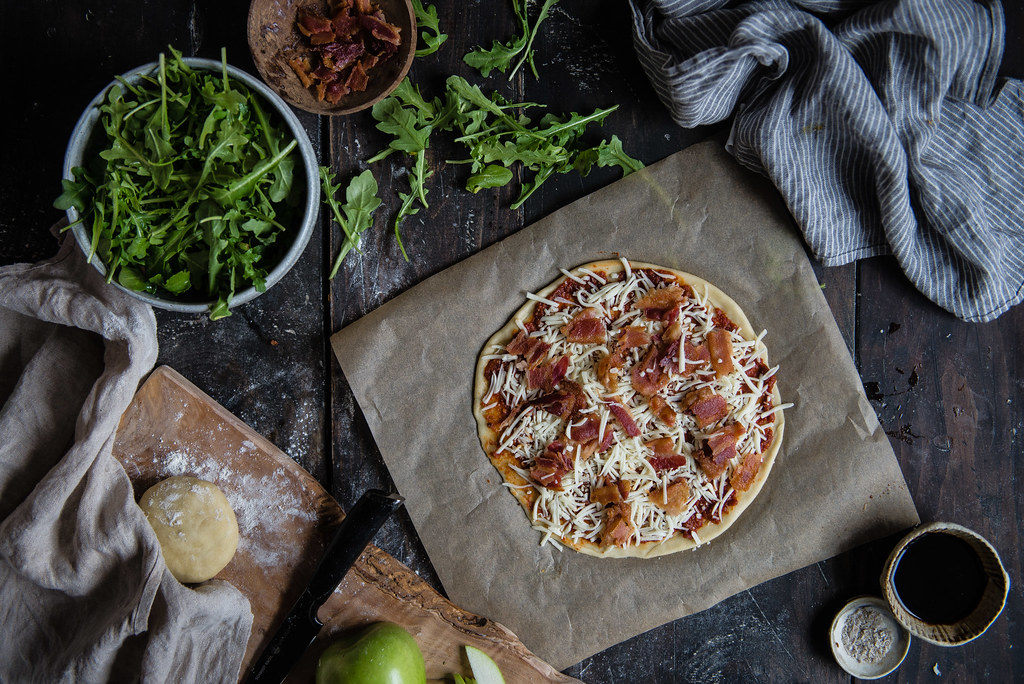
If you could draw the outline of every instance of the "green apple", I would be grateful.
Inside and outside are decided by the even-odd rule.
[[[391,622],[377,622],[351,635],[341,638],[326,649],[319,658],[316,673],[316,684],[426,684],[425,663],[421,652],[415,640],[403,627]]]

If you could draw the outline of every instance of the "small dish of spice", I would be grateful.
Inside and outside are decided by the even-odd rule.
[[[901,664],[909,649],[910,635],[896,620],[884,601],[880,597],[860,596],[851,600],[838,612],[831,625],[830,640],[832,651],[839,665],[850,674],[861,679],[876,679],[891,673]]]

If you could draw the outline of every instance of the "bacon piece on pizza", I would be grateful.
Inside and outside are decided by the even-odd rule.
[[[540,389],[546,392],[551,392],[554,388],[565,376],[569,367],[569,357],[564,355],[553,361],[547,362],[527,371],[527,386],[533,389]]]
[[[680,407],[684,412],[693,416],[699,428],[704,429],[725,417],[729,413],[728,404],[725,398],[717,394],[709,387],[704,386],[687,393],[680,403]]]
[[[586,417],[581,423],[574,426],[571,423],[567,428],[567,437],[577,442],[584,443],[597,439],[599,435],[599,431],[600,421],[593,417]]]
[[[618,483],[607,483],[600,486],[594,487],[590,494],[589,500],[593,503],[599,503],[603,505],[621,503],[623,500],[622,491]]]
[[[679,304],[684,300],[685,294],[682,288],[674,283],[665,287],[652,290],[637,300],[633,305],[635,309],[642,310],[645,317],[651,320],[664,320],[669,319],[674,320],[678,313]]]
[[[544,454],[537,457],[534,465],[530,470],[530,477],[545,488],[562,491],[562,477],[573,469],[572,456],[566,452],[564,445],[558,441],[552,441],[546,448]]]
[[[688,338],[683,345],[683,350],[684,354],[683,359],[684,365],[683,374],[689,376],[710,363],[710,353],[705,343],[697,345],[692,344]]]
[[[607,331],[604,322],[593,308],[584,308],[560,329],[562,333],[570,343],[603,344],[607,337]]]
[[[524,331],[520,331],[517,335],[506,347],[506,351],[510,354],[517,356],[522,356],[524,361],[522,367],[526,369],[535,369],[545,360],[547,353],[551,346],[540,338],[527,335]]]
[[[646,397],[653,396],[667,385],[670,379],[668,372],[661,365],[657,345],[651,345],[639,363],[633,366],[631,373],[631,384],[638,393]]]
[[[652,412],[661,422],[670,427],[675,425],[677,417],[676,413],[665,399],[658,395],[655,395],[649,398],[649,405]]]
[[[711,364],[715,371],[716,377],[721,378],[733,372],[735,368],[732,357],[733,352],[731,335],[727,330],[720,328],[714,328],[707,333],[706,340],[710,355]]]
[[[737,441],[744,433],[743,427],[737,423],[730,423],[709,436],[702,448],[694,450],[694,455],[698,463],[707,475],[713,479],[719,477],[726,469],[730,461],[736,454]]]
[[[651,335],[644,329],[634,326],[628,326],[621,330],[616,342],[616,350],[625,350],[639,347],[643,347],[651,343]]]
[[[645,446],[649,448],[654,452],[653,456],[648,457],[648,461],[657,472],[674,469],[687,465],[687,460],[686,456],[675,452],[675,445],[671,437],[663,437],[645,442]]]
[[[625,363],[625,359],[621,353],[617,350],[599,360],[595,367],[595,372],[599,381],[608,392],[616,392],[618,388],[618,379],[621,369]]]
[[[624,547],[632,536],[634,531],[632,523],[632,507],[629,503],[621,502],[606,508],[605,515],[605,524],[601,539],[601,545],[605,547],[612,546]]]
[[[650,499],[652,503],[662,509],[666,514],[675,516],[680,514],[686,510],[686,505],[690,496],[690,489],[688,484],[683,480],[676,480],[670,484],[663,490],[659,487],[655,487],[650,493]]]
[[[641,432],[635,421],[633,419],[628,409],[617,399],[613,397],[608,397],[605,401],[610,411],[614,416],[628,436],[633,437],[639,436]]]
[[[733,470],[729,480],[730,485],[734,490],[743,492],[748,490],[760,469],[761,463],[761,453],[747,452],[737,467]]]

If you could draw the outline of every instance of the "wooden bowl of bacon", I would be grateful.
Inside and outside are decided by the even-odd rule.
[[[342,115],[368,108],[391,93],[405,77],[413,60],[416,43],[416,20],[410,0],[252,0],[248,18],[248,42],[258,71],[263,80],[293,106],[315,114]]]

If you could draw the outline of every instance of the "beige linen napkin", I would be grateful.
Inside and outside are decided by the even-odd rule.
[[[157,540],[134,499],[128,476],[110,453],[115,432],[141,378],[152,368],[157,352],[155,320],[151,308],[105,283],[69,237],[54,259],[31,265],[21,264],[0,268],[0,619],[4,634],[0,642],[0,682],[116,681],[179,682],[236,682],[252,619],[247,600],[229,584],[211,583],[192,590],[178,584],[165,567]]]
[[[705,142],[582,199],[417,286],[334,335],[333,347],[433,564],[452,602],[510,627],[531,650],[560,669],[605,648],[668,621],[704,609],[732,594],[919,522],[917,514],[887,438],[863,392],[861,382],[790,219],[770,185],[740,167],[717,144]],[[480,448],[472,407],[473,369],[484,342],[524,303],[526,291],[537,291],[559,276],[559,269],[617,255],[691,272],[721,287],[742,306],[756,330],[765,329],[770,362],[780,365],[778,386],[784,400],[797,404],[787,412],[783,447],[761,494],[730,529],[707,546],[656,559],[602,559],[538,544],[541,539]]]

